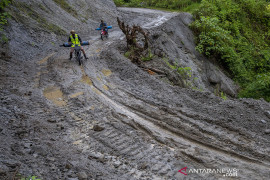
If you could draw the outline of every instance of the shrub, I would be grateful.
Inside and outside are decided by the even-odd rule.
[[[196,35],[197,45],[196,49],[207,56],[213,57],[230,72],[233,78],[242,86],[241,97],[248,97],[269,99],[270,95],[269,88],[258,79],[267,80],[268,75],[265,75],[270,69],[270,14],[268,9],[269,5],[263,0],[202,0],[201,4],[198,10],[194,11],[195,20],[191,27]]]
[[[0,31],[4,30],[3,29],[3,27],[6,23],[7,25],[7,20],[8,14],[9,13],[5,12],[5,7],[6,7],[12,2],[9,0],[1,0],[0,3]]]

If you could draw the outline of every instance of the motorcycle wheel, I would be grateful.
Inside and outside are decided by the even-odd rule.
[[[81,64],[81,56],[80,52],[77,52],[77,60],[79,64],[80,66]]]

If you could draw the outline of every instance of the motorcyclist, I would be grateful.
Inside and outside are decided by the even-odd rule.
[[[73,55],[75,45],[81,46],[80,47],[82,52],[83,52],[85,59],[88,59],[88,57],[87,57],[85,52],[82,46],[81,45],[82,40],[81,39],[78,35],[78,34],[75,33],[75,30],[71,30],[70,33],[71,35],[69,36],[68,43],[71,44],[70,54],[70,58],[69,58],[71,61],[72,57],[72,53]]]
[[[102,20],[101,19],[100,28],[102,31],[104,29],[106,32],[107,34],[108,32],[107,24]]]

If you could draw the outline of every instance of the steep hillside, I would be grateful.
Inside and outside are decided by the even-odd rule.
[[[11,53],[16,57],[21,57],[24,61],[28,58],[47,56],[48,52],[57,51],[59,43],[67,41],[70,30],[74,29],[80,35],[83,40],[88,40],[90,35],[91,36],[98,34],[94,29],[100,25],[100,18],[114,26],[116,25],[116,17],[118,13],[114,4],[113,1],[107,0],[78,0],[74,1],[56,0],[30,0],[20,1],[14,0],[9,9],[12,18],[9,19],[8,35],[10,48]]]
[[[1,51],[0,66],[0,179],[7,180],[35,176],[41,179],[56,180],[115,179],[119,180],[134,179],[228,179],[232,178],[245,179],[270,179],[270,104],[263,100],[243,99],[233,99],[237,91],[237,87],[221,70],[206,58],[196,52],[192,33],[187,26],[192,20],[191,15],[186,13],[170,13],[146,9],[116,8],[112,0],[53,0],[23,1],[15,0],[8,10],[12,16],[6,29],[9,42]],[[143,62],[144,67],[161,70],[162,74],[154,73],[133,63],[125,56],[127,49],[124,35],[116,26],[116,16],[130,24],[140,24],[149,34],[150,50],[155,55],[151,61]],[[69,48],[58,47],[67,40],[70,29],[75,29],[83,39],[90,42],[90,46],[84,46],[89,59],[83,59],[83,65],[79,66],[75,60],[68,60]],[[94,30],[98,25],[101,18],[114,27],[109,32],[109,38],[103,41],[99,38],[99,32]],[[225,92],[232,97],[227,101],[213,94],[216,90]],[[192,169],[224,170],[219,173],[191,172]]]

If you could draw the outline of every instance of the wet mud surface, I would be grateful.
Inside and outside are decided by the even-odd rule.
[[[26,63],[15,59],[1,60],[0,135],[1,140],[0,151],[0,179],[9,179],[19,173],[25,176],[34,175],[44,179],[52,180],[59,179],[71,180],[84,179],[166,179],[170,180],[177,179],[270,179],[270,104],[262,100],[242,99],[230,99],[225,101],[206,90],[202,92],[173,85],[131,63],[123,54],[122,48],[125,44],[124,36],[119,30],[111,31],[109,39],[102,41],[97,35],[89,38],[90,46],[84,47],[89,58],[80,68],[75,60],[68,61],[68,49],[60,50],[39,59],[29,59]],[[177,18],[182,19],[180,14],[148,10],[119,8],[123,19],[130,19],[130,23],[139,23],[152,32],[165,22],[176,23]],[[232,169],[237,170],[237,174],[210,173],[190,173],[189,169]],[[177,171],[187,166],[187,176]],[[157,67],[165,64],[157,60]]]

